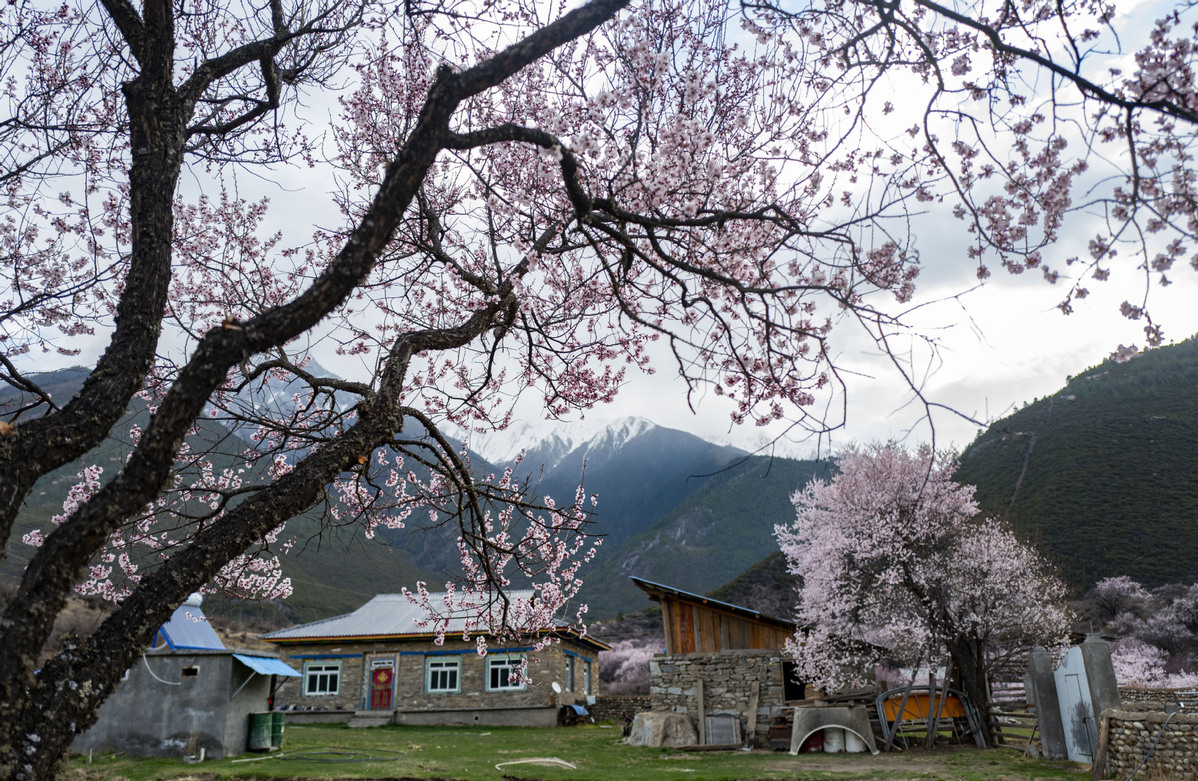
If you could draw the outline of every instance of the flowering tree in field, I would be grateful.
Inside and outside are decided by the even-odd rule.
[[[1043,253],[1073,210],[1088,209],[1104,221],[1061,308],[1109,273],[1115,254],[1134,240],[1138,259],[1156,275],[1189,255],[1194,235],[1194,48],[1178,12],[1156,26],[1121,74],[1106,70],[1113,7],[1095,1],[939,5],[928,0],[736,5],[712,0],[595,0],[572,10],[533,0],[406,2],[306,0],[71,0],[5,4],[0,11],[0,188],[6,209],[0,215],[0,378],[12,389],[0,428],[0,537],[9,542],[20,507],[56,469],[80,472],[63,512],[24,537],[31,559],[0,621],[0,778],[45,778],[173,607],[200,587],[274,596],[288,590],[276,558],[288,542],[282,525],[301,512],[321,511],[329,524],[453,526],[463,574],[452,603],[481,617],[476,631],[502,637],[537,632],[577,593],[580,565],[590,554],[584,491],[555,503],[516,480],[514,469],[481,474],[443,432],[448,424],[475,430],[507,426],[515,399],[533,394],[552,417],[612,399],[629,366],[649,368],[653,341],[688,387],[733,398],[735,423],[794,419],[818,432],[838,423],[806,412],[838,380],[829,341],[835,317],[857,321],[884,346],[903,323],[890,309],[910,301],[919,263],[906,218],[947,199],[975,238],[979,277],[991,257],[1012,272],[1046,265]],[[119,603],[105,623],[37,668],[37,656],[72,588]],[[105,345],[72,399],[57,399],[30,376],[43,353],[73,353],[86,338]],[[331,193],[318,216],[274,212],[268,198],[244,196],[247,181],[313,182],[312,201]],[[326,377],[310,359],[331,344],[366,367],[358,377]],[[972,543],[980,556],[1019,556],[998,530]],[[1091,158],[1123,166],[1117,176],[1084,181]],[[117,442],[124,461],[104,473],[97,455]],[[508,597],[515,575],[533,582],[534,600]],[[147,414],[135,425],[118,424],[131,406]],[[1143,301],[1124,305],[1128,317],[1148,317]],[[270,403],[281,386],[290,403]]]
[[[788,641],[787,649],[798,661],[798,675],[833,690],[867,682],[857,672],[874,660],[860,658],[866,642],[907,664],[932,663],[951,658],[963,691],[985,712],[990,700],[986,674],[1004,655],[1036,643],[1050,646],[1064,641],[1068,631],[1064,584],[1050,574],[1041,558],[999,522],[978,518],[972,487],[959,485],[950,480],[956,463],[947,455],[934,456],[927,447],[912,455],[893,443],[848,451],[839,460],[840,473],[829,482],[815,480],[794,496],[798,517],[793,525],[777,527],[777,535],[791,572],[802,580],[797,620],[804,628]]]
[[[1167,584],[1149,592],[1143,585],[1127,576],[1117,576],[1098,581],[1085,597],[1092,606],[1097,627],[1118,635],[1120,639],[1112,644],[1112,655],[1118,679],[1122,684],[1169,688],[1190,688],[1198,685],[1198,585]]]
[[[1144,604],[1149,597],[1148,591],[1139,583],[1124,575],[1104,579],[1097,582],[1087,595],[1087,599],[1093,604],[1095,616],[1100,622],[1105,623]]]
[[[648,694],[650,685],[650,661],[654,654],[660,653],[664,646],[664,640],[657,638],[652,639],[625,639],[613,643],[610,651],[605,651],[600,659],[599,674],[605,691],[610,694]]]
[[[1133,636],[1121,639],[1112,644],[1111,653],[1117,681],[1122,685],[1152,688],[1183,688],[1190,689],[1198,687],[1198,672],[1174,669],[1170,671],[1173,662],[1168,653],[1156,646],[1144,642]]]

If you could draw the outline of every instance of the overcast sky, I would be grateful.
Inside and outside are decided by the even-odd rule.
[[[1101,286],[1092,285],[1092,294],[1067,317],[1055,307],[1063,296],[1062,282],[1049,286],[1038,274],[1013,279],[999,272],[982,288],[973,289],[974,269],[964,255],[931,257],[926,252],[925,284],[918,289],[917,302],[926,306],[908,320],[938,344],[934,355],[920,339],[911,339],[915,365],[923,371],[925,398],[981,421],[994,421],[1024,403],[1055,392],[1072,376],[1102,361],[1121,344],[1144,346],[1142,324],[1124,319],[1117,310],[1123,300],[1139,301],[1136,274],[1131,268]],[[851,325],[833,330],[831,341],[848,382],[846,426],[822,441],[786,438],[779,445],[783,454],[804,456],[857,441],[904,439],[911,445],[931,440],[932,432],[923,405],[912,403],[912,395],[887,359]],[[616,404],[589,414],[606,416],[641,415],[664,425],[749,447],[763,439],[763,431],[750,427],[729,431],[727,405],[715,398],[703,398],[696,416],[681,401],[681,390],[664,377],[634,377]],[[1198,332],[1198,285],[1180,273],[1173,286],[1152,291],[1152,306],[1172,340],[1182,340]],[[946,409],[932,410],[937,446],[965,447],[977,433],[978,426]]]

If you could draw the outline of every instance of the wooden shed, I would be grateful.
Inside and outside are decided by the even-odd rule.
[[[765,615],[759,612],[638,578],[632,576],[633,583],[647,593],[651,600],[659,603],[662,608],[667,655],[698,653],[715,653],[744,650],[781,650],[786,639],[795,633],[797,626],[795,622]]]

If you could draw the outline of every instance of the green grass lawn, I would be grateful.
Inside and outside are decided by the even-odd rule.
[[[967,781],[1015,781],[1019,779],[1089,779],[1089,773],[1077,764],[1032,760],[1013,750],[959,748],[884,754],[810,754],[792,756],[784,752],[755,751],[689,753],[675,750],[625,746],[617,729],[592,726],[550,729],[417,727],[399,726],[352,730],[340,725],[287,726],[282,752],[252,761],[258,754],[186,766],[180,759],[147,759],[110,755],[76,758],[70,762],[67,777],[87,781],[170,779],[205,781],[228,778],[321,779],[460,779],[464,781],[511,779],[626,781],[677,779],[712,781],[739,779],[947,779]],[[529,764],[494,765],[518,759],[555,757],[575,765],[575,769]]]

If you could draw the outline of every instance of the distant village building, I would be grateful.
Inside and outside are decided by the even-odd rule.
[[[652,658],[650,665],[652,711],[670,711],[687,714],[702,730],[705,717],[735,716],[760,744],[766,742],[772,719],[782,713],[788,702],[795,702],[813,694],[811,686],[795,680],[794,663],[782,652],[786,638],[796,633],[797,623],[632,576],[633,583],[647,593],[650,599],[661,604],[666,645],[665,653]]]
[[[77,752],[118,752],[146,756],[197,756],[202,749],[206,758],[218,758],[243,753],[247,748],[250,714],[269,711],[271,694],[279,678],[298,678],[299,673],[274,657],[260,652],[227,649],[204,617],[199,596],[193,594],[159,630],[151,647],[146,649],[99,711],[94,726],[76,738],[71,749]]]
[[[466,617],[452,617],[442,645],[434,644],[435,634],[422,624],[427,614],[401,594],[378,594],[355,612],[265,634],[262,639],[278,646],[281,657],[303,672],[302,678],[279,689],[277,702],[283,707],[303,711],[338,711],[355,718],[351,723],[458,724],[549,726],[556,724],[560,707],[585,704],[598,694],[598,653],[611,647],[563,624],[553,633],[557,641],[534,653],[532,646],[491,645],[485,657],[479,655],[475,640],[462,640]],[[512,669],[528,660],[528,684],[511,677]],[[443,607],[445,594],[431,594],[433,604]]]

